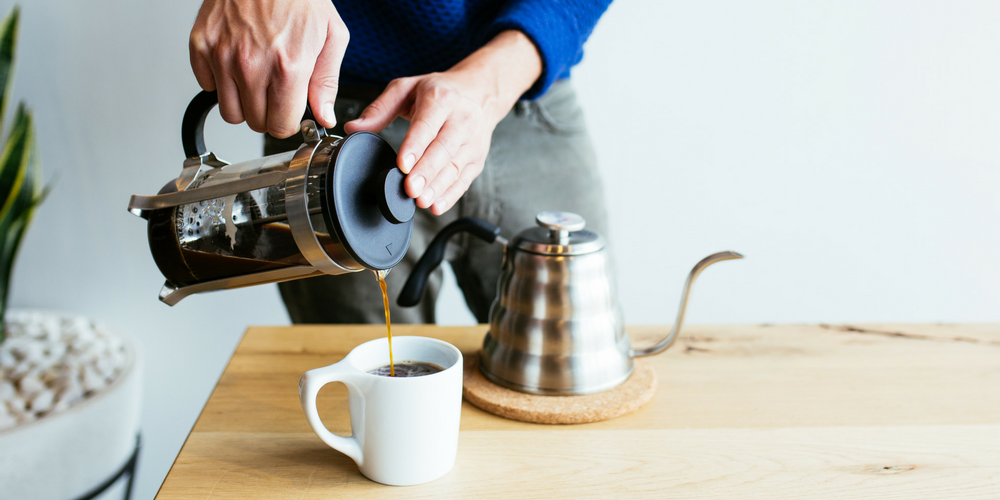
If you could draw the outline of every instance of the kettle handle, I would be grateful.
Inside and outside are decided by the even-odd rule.
[[[726,251],[713,254],[705,258],[696,264],[689,274],[686,280],[677,316],[672,329],[666,337],[652,346],[633,350],[634,356],[646,356],[660,353],[670,347],[677,337],[683,324],[689,293],[695,281],[699,275],[704,269],[713,264],[721,261],[744,258],[744,256],[736,252],[730,251]]]
[[[182,120],[181,136],[185,157],[190,158],[196,158],[204,155],[207,151],[204,140],[204,126],[206,118],[211,110],[218,104],[217,91],[200,91],[192,100],[187,107]],[[311,108],[307,102],[303,120],[315,120]]]
[[[420,300],[426,288],[429,276],[443,261],[448,240],[454,235],[461,232],[468,232],[488,243],[493,243],[499,238],[500,228],[486,221],[470,217],[463,217],[445,226],[433,239],[413,269],[397,299],[397,304],[402,307],[411,307],[416,305]]]

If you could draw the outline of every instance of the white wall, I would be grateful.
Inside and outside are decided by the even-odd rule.
[[[593,35],[575,78],[595,134],[610,202],[622,300],[630,323],[671,323],[684,275],[701,257],[724,248],[744,252],[747,260],[721,263],[701,276],[688,317],[694,322],[1000,321],[1000,267],[991,257],[1000,244],[1000,64],[997,2],[844,1],[827,3],[633,0],[614,4]],[[145,351],[144,447],[136,498],[152,498],[246,325],[288,323],[274,286],[195,297],[171,309],[155,300],[162,280],[146,247],[144,222],[124,210],[130,193],[152,193],[178,173],[182,154],[177,132],[184,106],[198,89],[188,67],[186,40],[199,0],[33,0],[24,4],[15,97],[26,99],[36,112],[44,170],[56,185],[27,238],[15,275],[13,306],[66,310],[89,315],[135,337]],[[208,125],[207,141],[224,159],[241,160],[258,155],[260,140],[249,129],[225,125],[217,116]],[[470,320],[453,288],[439,306],[444,323],[461,323]]]
[[[1000,317],[1000,268],[993,256],[1000,244],[1000,34],[996,28],[1000,7],[997,2],[883,1],[796,2],[759,0],[691,2],[637,1],[614,3],[590,41],[585,62],[576,74],[596,136],[613,212],[613,235],[621,265],[621,291],[628,322],[669,323],[685,273],[704,255],[724,248],[741,251],[747,260],[722,263],[702,275],[691,305],[692,322],[950,321],[997,321]]]

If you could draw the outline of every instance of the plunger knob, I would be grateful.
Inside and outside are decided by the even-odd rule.
[[[378,194],[378,202],[380,210],[385,219],[395,224],[400,224],[410,221],[414,215],[416,207],[415,200],[406,194],[403,185],[405,175],[397,168],[392,168],[384,171],[379,175],[381,189]]]

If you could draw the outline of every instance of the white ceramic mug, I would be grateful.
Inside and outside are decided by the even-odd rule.
[[[307,371],[300,379],[299,391],[302,407],[312,429],[325,443],[354,460],[362,474],[374,481],[390,485],[411,485],[424,483],[441,477],[451,469],[456,457],[462,397],[463,357],[457,348],[447,342],[425,337],[403,336],[392,338],[394,362],[412,361],[437,364],[445,370],[433,374],[415,377],[390,377],[368,374],[369,370],[388,365],[389,357],[387,338],[367,342],[355,348],[342,360],[332,365]],[[330,432],[321,421],[316,408],[317,395],[322,386],[332,382],[341,382],[347,386],[352,433],[351,437],[341,437]]]

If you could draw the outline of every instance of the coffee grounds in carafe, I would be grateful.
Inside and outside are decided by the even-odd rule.
[[[168,281],[177,285],[184,285],[250,274],[297,265],[308,265],[298,248],[285,219],[282,204],[273,204],[266,209],[270,212],[279,212],[282,217],[264,217],[258,201],[267,198],[265,189],[188,203],[174,207],[152,211],[149,217],[149,240],[154,259]]]
[[[257,273],[292,266],[306,266],[311,265],[298,248],[284,214],[262,218],[252,199],[248,196],[239,195],[235,200],[231,225],[211,210],[218,204],[213,199],[203,208],[200,202],[184,206],[152,211],[149,217],[149,240],[154,260],[168,281],[177,285],[190,285],[196,283]],[[317,231],[315,235],[321,246],[329,252],[338,252],[338,241],[329,234]],[[310,213],[320,213],[318,209],[312,209]]]

